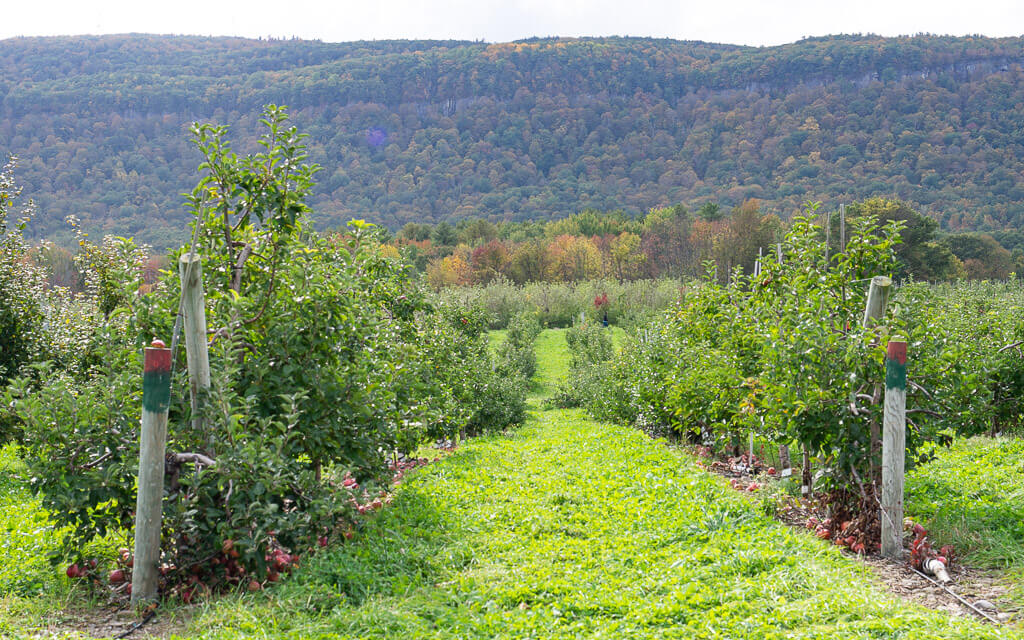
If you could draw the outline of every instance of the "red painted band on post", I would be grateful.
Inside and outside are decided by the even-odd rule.
[[[144,351],[144,373],[162,373],[169,372],[171,367],[171,349],[163,348],[146,347]]]
[[[897,362],[902,365],[905,365],[907,360],[907,343],[899,341],[889,341],[887,347],[887,351],[886,358]]]

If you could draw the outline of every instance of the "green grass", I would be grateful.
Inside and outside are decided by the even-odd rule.
[[[956,441],[950,449],[938,449],[936,459],[911,471],[906,480],[906,512],[922,521],[936,540],[952,543],[969,564],[983,567],[1013,569],[1015,573],[1024,572],[1024,441],[1014,438],[975,437]]]
[[[530,398],[531,402],[536,402],[553,394],[561,381],[565,380],[569,370],[569,354],[564,329],[549,329],[541,332],[536,341],[537,367],[537,372]]]
[[[71,592],[70,581],[62,574],[62,568],[56,568],[48,561],[51,555],[58,553],[61,540],[38,501],[27,489],[24,464],[15,445],[0,447],[0,638],[12,637],[19,629],[45,625],[58,616]]]
[[[566,329],[550,329],[542,331],[536,342],[537,364],[537,373],[529,399],[539,406],[539,400],[551,396],[556,390],[559,384],[566,379],[569,373],[569,352],[565,337]],[[618,327],[611,327],[613,344],[618,345],[625,336],[625,331]],[[499,332],[492,332],[491,341],[495,340],[494,334]]]
[[[533,412],[530,422],[514,432],[471,440],[441,461],[417,471],[400,488],[393,503],[367,521],[353,540],[322,551],[276,588],[257,594],[232,594],[198,606],[181,638],[403,638],[797,638],[1024,638],[1020,630],[992,627],[925,609],[889,594],[863,565],[802,530],[794,530],[764,515],[756,500],[730,490],[722,479],[697,469],[691,456],[628,427],[594,422],[578,411]],[[536,397],[552,390],[568,368],[563,330],[549,330],[539,336]],[[39,627],[40,615],[22,620],[11,609],[0,611],[0,638]],[[952,497],[962,494],[965,483],[939,473],[934,487]],[[59,593],[63,579],[50,577],[44,588]],[[43,600],[26,596],[23,603]]]
[[[206,607],[190,626],[192,635],[209,638],[1007,638],[1006,632],[901,602],[875,585],[868,571],[830,545],[762,516],[755,504],[725,487],[721,479],[697,470],[688,456],[627,427],[594,423],[576,411],[550,411],[512,435],[483,438],[468,443],[440,463],[422,470],[353,542],[321,554],[281,588],[264,595],[227,598]]]

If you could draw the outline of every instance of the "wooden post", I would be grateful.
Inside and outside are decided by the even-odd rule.
[[[205,428],[200,416],[203,399],[211,384],[208,352],[207,327],[205,312],[205,299],[203,289],[201,256],[193,254],[183,254],[179,261],[179,268],[182,291],[182,304],[188,373],[189,374],[191,407],[193,428],[200,432]]]
[[[785,444],[780,444],[778,447],[779,463],[779,472],[782,477],[787,477],[792,474],[789,447]]]
[[[826,213],[825,226],[825,234],[826,238],[825,247],[825,268],[827,271],[829,264],[830,242],[830,229],[831,213],[830,211]]]
[[[845,204],[840,204],[839,210],[840,212],[840,239],[839,250],[841,253],[845,253],[846,244],[845,221]]]
[[[810,452],[805,444],[802,450],[802,463],[801,486],[801,492],[804,497],[810,497],[813,493],[813,479],[811,471]]]
[[[903,551],[902,543],[906,420],[907,342],[901,338],[895,338],[887,344],[886,365],[886,385],[884,406],[882,482],[881,499],[881,539],[883,556],[894,559],[901,558]]]
[[[883,319],[888,300],[891,281],[887,276],[876,276],[871,279],[862,325],[867,328],[877,325]],[[873,414],[869,422],[870,444],[870,460],[871,480],[876,488],[880,486],[881,480],[880,456],[882,434],[876,418]],[[873,404],[877,404],[881,399],[882,388],[876,384],[873,394]]]
[[[891,286],[891,279],[884,276],[876,276],[871,279],[869,288],[868,297],[862,322],[864,327],[869,327],[879,322],[884,316]]]
[[[152,346],[145,349],[143,389],[143,409],[141,421],[141,435],[136,516],[133,573],[131,603],[154,600],[157,595],[158,567],[160,556],[160,545],[166,437],[170,391],[171,350],[166,348],[163,342],[154,340]]]

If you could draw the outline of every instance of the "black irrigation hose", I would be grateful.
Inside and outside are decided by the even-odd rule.
[[[123,632],[115,637],[118,640],[122,640],[135,632],[151,621],[156,618],[156,613],[157,609],[155,607],[148,610],[141,621],[136,622]]]

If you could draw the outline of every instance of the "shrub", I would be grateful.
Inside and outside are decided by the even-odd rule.
[[[600,322],[606,310],[610,324],[629,326],[647,321],[668,307],[679,295],[680,281],[670,279],[654,280],[640,280],[622,283],[612,280],[596,280],[566,283],[533,282],[518,287],[505,280],[498,279],[486,285],[448,288],[434,294],[437,299],[456,299],[463,302],[481,305],[490,315],[490,329],[504,329],[516,314],[533,312],[542,326],[555,327],[569,327],[578,321],[581,311],[587,319]],[[595,297],[607,295],[607,304],[598,309],[594,305]]]
[[[21,190],[16,186],[13,176],[16,160],[12,157],[0,170],[0,345],[0,389],[13,377],[19,374],[26,365],[40,358],[44,354],[45,292],[45,274],[29,257],[29,248],[23,237],[23,229],[34,211],[31,202],[20,206],[20,218],[13,221],[8,219],[19,205]],[[4,438],[4,429],[0,425],[0,443]]]
[[[406,264],[381,246],[379,229],[355,220],[344,234],[321,235],[311,231],[306,203],[316,167],[305,165],[302,139],[279,108],[266,108],[261,153],[239,157],[230,150],[224,128],[205,125],[193,129],[205,174],[188,199],[194,216],[195,250],[203,258],[213,386],[202,394],[202,415],[192,417],[182,352],[177,355],[170,410],[163,547],[169,586],[197,579],[211,586],[269,577],[283,568],[276,554],[313,548],[319,538],[351,523],[355,496],[347,488],[353,481],[368,489],[388,478],[388,456],[397,450],[409,453],[426,438],[500,429],[523,420],[525,391],[521,382],[498,375],[487,349],[487,312],[474,305],[429,304]],[[73,367],[37,366],[39,385],[27,376],[12,383],[5,403],[24,427],[28,469],[57,527],[68,527],[67,548],[74,556],[88,541],[131,526],[135,504],[133,484],[138,464],[141,350],[155,336],[169,339],[179,306],[180,286],[175,273],[166,273],[153,291],[137,293],[137,249],[130,241],[110,238],[95,246],[83,239],[82,265],[87,283],[85,312],[94,324]]]
[[[508,324],[506,337],[497,350],[497,368],[500,375],[508,377],[517,376],[528,383],[536,373],[537,363],[535,348],[535,342],[542,329],[535,313],[527,312],[522,312],[513,317]]]
[[[598,323],[585,322],[581,325],[568,329],[565,334],[570,355],[569,374],[565,382],[560,385],[550,403],[557,407],[566,408],[587,406],[596,417],[605,417],[609,414],[605,407],[606,380],[609,372],[608,367],[613,355],[613,346],[610,332]]]

